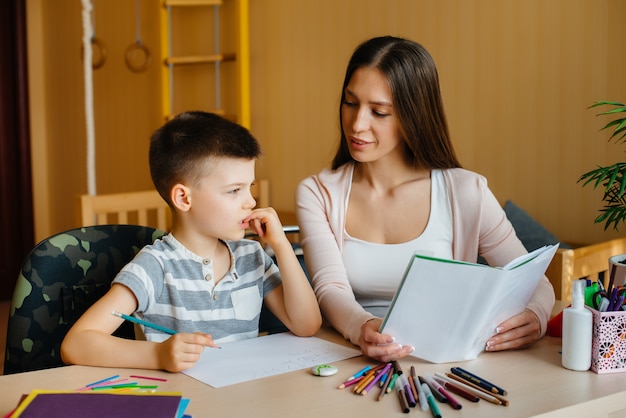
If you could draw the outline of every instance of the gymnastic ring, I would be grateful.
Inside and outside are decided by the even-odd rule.
[[[92,69],[98,69],[102,67],[105,63],[107,58],[107,50],[105,45],[103,41],[96,37],[91,38],[92,51],[96,49],[100,52],[98,61],[93,62],[93,58],[95,54],[92,53]],[[84,48],[85,47],[81,46],[81,56],[84,60]],[[96,48],[92,48],[95,46]]]
[[[146,71],[149,67],[151,62],[151,56],[148,48],[143,45],[141,41],[137,41],[128,46],[125,55],[125,61],[127,66],[132,72],[139,73]],[[132,60],[133,56],[139,51],[143,52],[145,58],[142,65],[137,65],[133,64]]]

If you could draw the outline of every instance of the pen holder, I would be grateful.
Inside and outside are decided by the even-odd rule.
[[[598,374],[622,372],[626,372],[626,311],[600,312],[594,309],[590,309],[593,316],[592,355],[591,364],[591,370]]]

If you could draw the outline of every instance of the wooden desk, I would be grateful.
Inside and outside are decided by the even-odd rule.
[[[361,356],[335,363],[340,372],[332,377],[315,377],[307,369],[216,389],[182,374],[130,369],[115,369],[79,366],[72,366],[5,376],[0,376],[0,417],[9,412],[23,393],[29,393],[33,388],[72,390],[115,374],[125,377],[135,374],[164,377],[168,382],[158,382],[159,390],[182,391],[183,396],[192,399],[188,411],[196,418],[211,416],[220,417],[242,417],[246,416],[267,417],[285,416],[294,417],[368,417],[407,416],[400,411],[396,393],[387,394],[381,401],[376,401],[377,393],[373,392],[366,396],[355,395],[347,389],[340,390],[336,387],[346,378],[367,364],[374,364]],[[475,404],[461,399],[464,408],[458,411],[440,403],[443,417],[588,417],[626,417],[626,375],[622,373],[601,375],[590,372],[573,372],[562,368],[559,354],[561,339],[546,337],[529,349],[495,353],[484,353],[476,360],[458,364],[504,388],[509,392],[510,407],[498,406],[482,400]],[[432,364],[410,357],[399,362],[406,371],[414,364],[418,373],[447,372],[452,365]],[[320,337],[343,343],[343,339],[333,331],[325,329],[320,332]],[[418,409],[410,412],[414,416],[431,417],[430,413]]]

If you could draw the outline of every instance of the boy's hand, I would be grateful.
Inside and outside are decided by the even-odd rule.
[[[200,357],[205,347],[209,347],[220,348],[214,343],[211,334],[193,333],[177,333],[161,343],[157,344],[157,355],[160,368],[170,372],[179,372],[193,367]]]
[[[267,208],[261,208],[253,210],[249,216],[245,219],[249,224],[251,230],[257,234],[260,238],[271,246],[278,243],[282,240],[287,240],[279,218],[275,210],[269,207]]]

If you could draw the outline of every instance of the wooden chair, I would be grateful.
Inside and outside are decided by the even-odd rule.
[[[583,278],[589,278],[593,280],[602,280],[605,285],[608,283],[604,280],[608,277],[609,264],[608,260],[610,256],[626,253],[626,238],[620,238],[585,246],[573,249],[558,249],[551,263],[546,272],[546,275],[554,287],[556,298],[564,301],[571,302],[572,281]]]
[[[134,224],[154,227],[168,232],[171,227],[171,213],[168,206],[156,190],[93,195],[80,195],[78,204],[79,222],[81,226],[112,224]],[[256,181],[252,188],[252,194],[257,202],[257,207],[269,207],[269,180],[262,179]]]
[[[80,226],[115,224],[134,224],[154,227],[166,231],[170,230],[171,223],[169,207],[155,189],[146,191],[93,195],[86,194],[79,196],[79,202]]]

